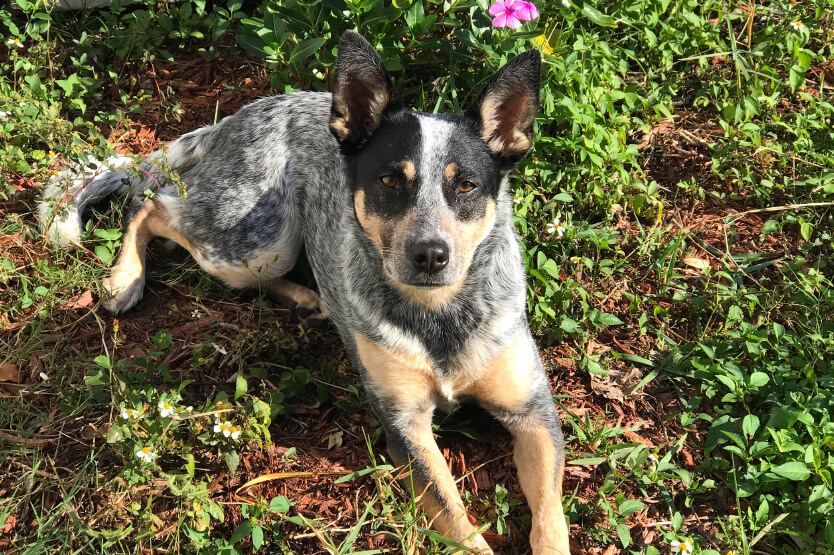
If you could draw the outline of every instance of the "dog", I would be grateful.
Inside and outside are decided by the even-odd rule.
[[[410,470],[412,491],[436,532],[481,554],[493,551],[470,521],[454,480],[432,434],[433,411],[468,399],[479,403],[512,433],[520,482],[532,512],[531,546],[534,554],[569,554],[568,530],[562,508],[563,436],[548,380],[526,318],[526,281],[519,239],[514,231],[507,175],[532,148],[541,70],[540,53],[531,50],[512,59],[493,76],[471,107],[458,115],[435,115],[406,110],[395,97],[392,80],[374,46],[351,30],[341,36],[329,93],[291,93],[257,100],[216,124],[186,134],[136,167],[104,172],[100,166],[61,175],[51,183],[39,208],[44,234],[64,246],[79,242],[84,208],[118,192],[132,197],[129,220],[112,274],[103,282],[105,307],[114,314],[126,312],[143,297],[146,248],[152,237],[164,237],[184,247],[205,271],[234,288],[261,287],[280,295],[309,319],[328,319],[334,324],[361,375],[370,402],[386,433],[388,452],[395,463]],[[304,247],[320,294],[285,278]],[[170,166],[178,178],[162,169]]]

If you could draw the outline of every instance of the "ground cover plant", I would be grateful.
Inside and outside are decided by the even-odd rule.
[[[54,171],[112,153],[144,155],[184,132],[215,121],[262,94],[326,88],[339,33],[356,28],[378,47],[406,103],[424,111],[457,111],[468,104],[490,74],[521,50],[539,48],[545,61],[535,149],[509,181],[527,268],[529,317],[549,370],[568,445],[565,506],[576,553],[831,553],[834,548],[834,287],[830,262],[834,228],[834,2],[828,0],[753,2],[665,0],[563,1],[492,5],[487,0],[395,0],[117,2],[102,8],[63,12],[49,3],[16,0],[0,12],[0,549],[13,553],[277,552],[314,553],[454,552],[454,546],[429,530],[386,459],[383,438],[334,333],[301,329],[272,301],[256,292],[227,292],[184,256],[159,246],[144,300],[136,310],[116,320],[97,308],[101,281],[120,246],[122,205],[116,200],[99,208],[80,251],[55,251],[37,230],[34,201]],[[467,408],[436,421],[440,444],[470,508],[498,553],[525,553],[530,518],[509,457],[509,437],[481,413]]]

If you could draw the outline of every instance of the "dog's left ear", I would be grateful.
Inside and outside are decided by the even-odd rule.
[[[345,146],[357,146],[369,138],[379,125],[384,111],[393,98],[393,89],[391,77],[376,49],[358,33],[346,30],[340,38],[338,54],[331,82],[332,98],[330,121],[330,129],[340,143]]]
[[[533,127],[536,113],[538,109],[541,68],[541,58],[538,51],[532,50],[523,53],[511,60],[497,72],[483,90],[473,106],[467,110],[467,115],[475,120],[479,128],[480,134],[492,153],[500,157],[505,165],[514,166],[532,149],[534,134]]]

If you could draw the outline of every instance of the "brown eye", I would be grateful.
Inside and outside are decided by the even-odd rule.
[[[475,189],[476,187],[477,186],[473,183],[469,181],[465,181],[459,185],[459,192],[462,193],[467,193]]]
[[[397,183],[397,178],[392,175],[382,175],[379,180],[382,184],[387,187],[392,188],[396,187]]]

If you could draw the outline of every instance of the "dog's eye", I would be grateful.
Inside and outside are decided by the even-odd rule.
[[[459,186],[459,192],[462,193],[466,193],[470,192],[476,188],[475,184],[469,181],[464,181],[466,182],[462,182]]]
[[[391,188],[395,188],[398,182],[396,177],[392,175],[384,175],[379,178],[379,181],[385,186]]]

